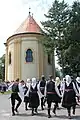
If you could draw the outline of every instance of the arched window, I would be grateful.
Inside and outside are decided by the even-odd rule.
[[[25,58],[26,62],[33,62],[33,53],[31,49],[28,49],[26,52],[26,57]]]
[[[11,52],[9,52],[9,64],[11,64]]]

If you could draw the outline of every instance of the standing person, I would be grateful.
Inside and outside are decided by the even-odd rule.
[[[34,114],[34,110],[37,114],[37,109],[39,105],[40,101],[39,103],[39,97],[38,92],[39,90],[36,78],[32,78],[32,82],[29,90],[29,97],[30,101],[29,99],[30,105],[30,106],[32,109],[32,117]]]
[[[25,82],[24,91],[24,100],[25,106],[25,110],[28,110],[28,107],[27,106],[29,102],[29,98],[28,89],[29,89],[31,84],[31,81],[28,77],[27,82],[26,84]]]
[[[61,102],[61,97],[62,97],[59,92],[58,88],[55,84],[55,81],[53,81],[53,77],[51,76],[49,76],[50,78],[48,82],[47,81],[46,90],[46,94],[48,107],[48,118],[52,117],[51,116],[50,111],[52,102],[56,103],[54,105],[53,112],[56,116],[56,110],[58,106],[58,103]]]
[[[73,114],[75,114],[75,108],[77,103],[76,102],[76,98],[75,98],[77,93],[78,96],[78,92],[75,86],[74,82],[72,82],[71,77],[68,75],[65,76],[66,81],[64,86],[63,95],[62,106],[66,108],[67,108],[68,114],[68,118],[71,119],[71,107],[73,107]]]
[[[39,87],[40,91],[44,97],[45,86],[46,84],[46,83],[44,75],[43,76],[42,74],[41,79],[39,82]],[[44,106],[43,108],[44,104],[44,98],[43,96],[41,99],[41,109],[44,110]]]
[[[25,84],[24,80],[22,80],[20,81],[18,87],[19,85],[19,93],[18,93],[22,101],[24,101],[24,88]]]
[[[61,87],[61,81],[59,77],[56,77],[55,82],[55,87],[56,85],[59,91],[60,95],[62,94]],[[59,103],[57,107],[59,110]]]
[[[13,117],[15,115],[15,111],[18,112],[18,109],[22,101],[19,95],[18,96],[19,88],[19,77],[18,80],[17,78],[15,82],[14,80],[14,83],[10,86],[9,91],[11,88],[12,94],[11,92],[11,97],[12,111],[12,115]],[[15,108],[15,100],[19,101],[18,102]]]
[[[76,80],[76,88],[78,91],[80,95],[80,77],[77,77]],[[77,95],[78,103],[79,101],[79,97]]]

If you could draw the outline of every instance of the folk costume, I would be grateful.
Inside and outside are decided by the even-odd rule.
[[[62,95],[61,86],[61,81],[59,77],[56,77],[55,82],[55,87],[58,87],[55,89],[59,89],[56,91],[59,91],[59,94]],[[57,108],[59,109],[59,104],[57,104]]]
[[[25,106],[25,110],[28,110],[28,107],[27,106],[29,102],[29,97],[28,90],[30,86],[31,82],[31,81],[28,77],[27,82],[24,87],[24,100]]]
[[[55,84],[55,83],[52,78],[52,76],[50,76],[50,80],[47,82],[46,89],[46,94],[48,107],[48,118],[52,117],[51,116],[50,111],[51,107],[51,103],[54,102],[55,103],[54,106],[53,113],[56,114],[56,108],[58,107],[58,103],[62,102],[61,101],[61,97],[62,97],[59,92],[58,88]]]
[[[36,78],[32,78],[32,82],[30,86],[29,93],[29,97],[30,101],[29,99],[30,104],[29,102],[31,109],[32,107],[32,117],[34,114],[34,109],[37,114],[37,109],[39,105],[39,98],[38,91],[38,87],[37,83]]]
[[[77,77],[75,83],[76,81],[76,88],[78,91],[80,95],[80,77]],[[80,96],[77,96],[78,102],[80,102],[79,97]]]
[[[39,87],[40,91],[43,95],[44,96],[45,87],[46,83],[44,75],[43,76],[42,74],[41,79],[39,83]],[[44,107],[44,97],[41,97],[41,109],[44,110],[43,105]]]
[[[15,114],[15,110],[18,114],[18,109],[22,101],[18,93],[19,93],[19,79],[18,79],[10,86],[9,91],[11,89],[12,92],[11,95],[10,99],[11,97],[12,110],[12,116],[16,115]],[[15,108],[15,100],[19,101],[18,102]]]
[[[75,114],[75,108],[77,103],[76,102],[76,98],[75,98],[77,93],[78,96],[78,92],[75,86],[74,82],[72,82],[71,77],[68,75],[67,75],[65,76],[66,80],[64,87],[63,97],[62,106],[66,108],[67,108],[68,113],[68,117],[71,118],[71,107],[73,107],[73,114]]]

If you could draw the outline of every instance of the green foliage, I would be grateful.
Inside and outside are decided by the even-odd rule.
[[[45,16],[48,19],[44,22],[42,22],[43,27],[44,25],[45,34],[46,36],[44,42],[43,40],[43,45],[44,45],[47,52],[52,53],[56,47],[56,52],[59,59],[58,62],[62,68],[63,73],[65,76],[66,72],[68,74],[74,74],[79,75],[80,71],[80,2],[75,0],[70,8],[67,3],[64,2],[64,0],[61,2],[60,2],[57,0],[55,0],[52,5],[48,12]]]
[[[64,53],[65,61],[65,65],[66,63],[69,67],[70,69],[71,67],[71,74],[74,74],[79,75],[80,71],[80,2],[76,1],[75,1],[72,6],[71,8],[72,8],[70,13],[70,17],[68,30],[69,32],[68,33],[68,37],[66,38],[68,38],[65,45],[67,46],[67,47]]]
[[[0,79],[5,79],[5,55],[3,55],[0,59]],[[4,66],[2,68],[2,63]]]
[[[63,54],[65,46],[66,34],[67,28],[69,21],[69,11],[70,13],[69,9],[69,5],[68,7],[67,3],[64,2],[64,0],[61,2],[60,2],[57,0],[55,0],[53,3],[52,7],[50,8],[47,15],[44,16],[48,19],[48,20],[44,22],[42,22],[42,26],[43,24],[47,37],[48,35],[47,39],[44,40],[44,45],[47,51],[51,53],[53,53],[53,52],[56,47],[57,54],[59,58],[59,62],[63,69],[63,65],[64,61],[63,58]]]

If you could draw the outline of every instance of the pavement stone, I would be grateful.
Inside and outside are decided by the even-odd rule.
[[[16,114],[15,116],[11,116],[11,108],[10,99],[8,99],[9,97],[9,95],[0,95],[0,120],[50,120],[48,119],[53,120],[69,120],[67,116],[67,110],[63,108],[62,108],[58,110],[57,111],[57,116],[54,116],[54,115],[51,110],[51,113],[52,117],[50,118],[47,117],[47,108],[44,108],[46,109],[42,111],[39,106],[38,110],[38,114],[33,116],[31,116],[31,110],[30,109],[27,111],[24,110],[24,102],[22,103],[19,109],[19,115]],[[80,120],[80,107],[79,105],[76,109],[76,115],[72,115],[72,120]]]

